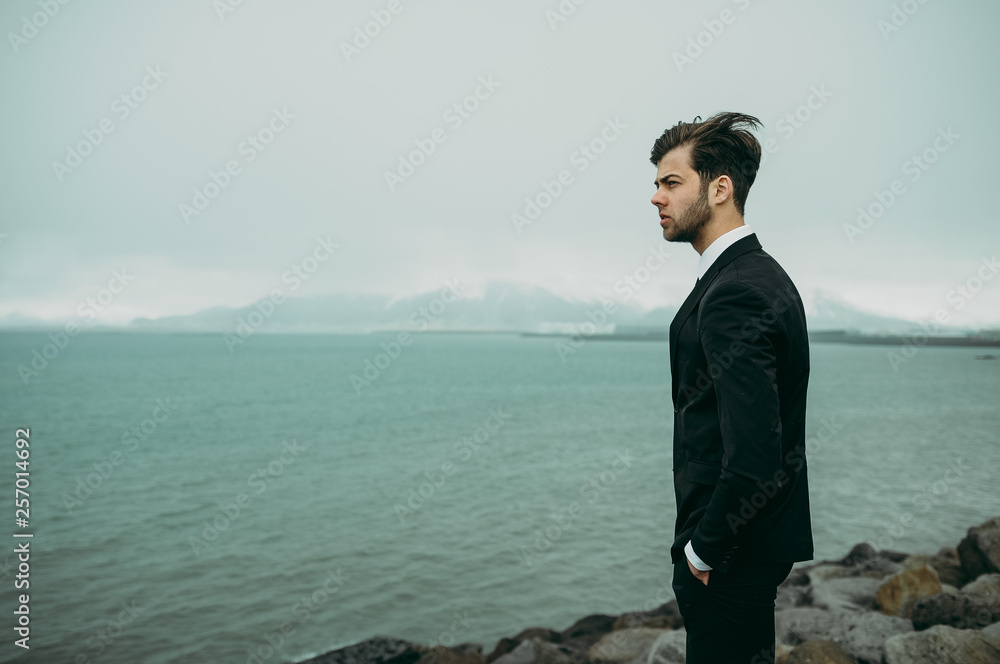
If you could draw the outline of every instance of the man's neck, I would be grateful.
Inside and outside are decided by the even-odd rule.
[[[696,240],[691,243],[700,256],[717,239],[722,235],[743,225],[744,221],[743,216],[734,211],[731,215],[721,215],[713,219],[703,227],[701,232]]]

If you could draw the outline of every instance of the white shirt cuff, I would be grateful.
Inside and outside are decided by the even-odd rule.
[[[695,568],[701,571],[708,571],[712,569],[712,567],[708,565],[695,554],[691,541],[688,541],[684,549],[687,558]]]

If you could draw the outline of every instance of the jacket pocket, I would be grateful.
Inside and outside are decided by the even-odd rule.
[[[716,485],[721,475],[722,466],[719,464],[692,460],[688,459],[685,471],[685,477],[689,482],[701,484]]]

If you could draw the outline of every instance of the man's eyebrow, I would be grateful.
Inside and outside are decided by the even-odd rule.
[[[664,183],[671,177],[677,177],[683,179],[679,174],[675,173],[668,173],[658,180],[654,180],[653,184],[655,186],[662,182]]]

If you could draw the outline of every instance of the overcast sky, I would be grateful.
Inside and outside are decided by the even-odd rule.
[[[78,305],[111,284],[119,292],[100,315],[103,323],[192,312],[215,305],[243,306],[278,288],[286,294],[379,293],[400,296],[438,289],[457,277],[472,296],[491,280],[538,286],[585,301],[614,296],[614,283],[644,265],[651,249],[671,254],[635,297],[645,308],[680,304],[694,283],[698,255],[688,244],[665,244],[651,199],[655,169],[647,160],[652,142],[673,123],[730,109],[755,115],[765,123],[759,138],[771,148],[748,199],[746,220],[810,302],[821,292],[871,312],[922,320],[945,308],[954,324],[1000,326],[1000,280],[988,263],[1000,250],[996,179],[1000,4],[990,0],[903,2],[858,0],[820,3],[765,0],[677,2],[388,0],[328,2],[301,0],[73,1],[5,0],[0,6],[2,104],[0,180],[0,316],[19,315],[59,322],[76,318]],[[307,280],[282,279],[295,267],[314,270]],[[525,198],[548,205],[535,217]],[[871,221],[858,226],[859,208],[870,210]],[[318,249],[318,237],[340,248]]]

